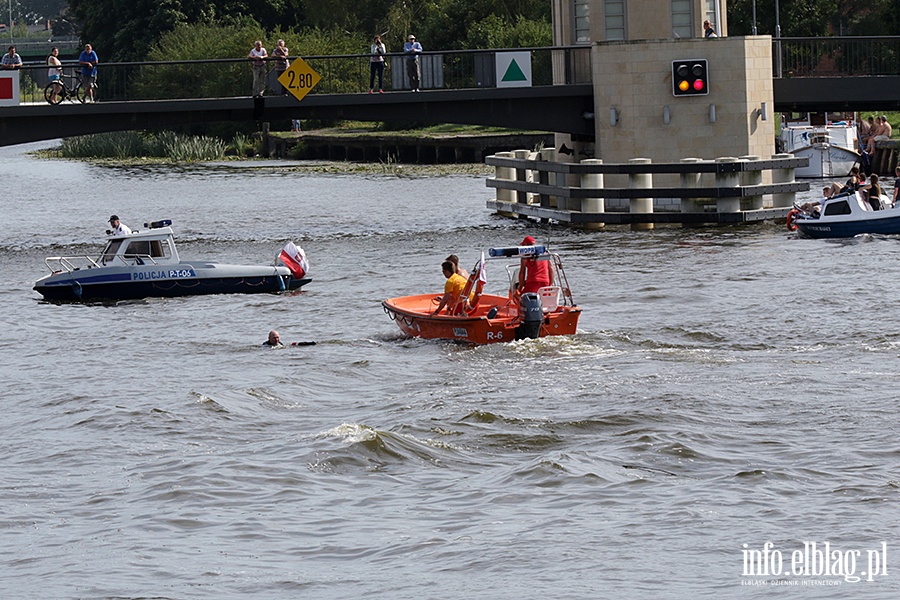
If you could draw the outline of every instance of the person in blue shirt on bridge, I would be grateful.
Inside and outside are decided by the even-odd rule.
[[[408,40],[404,45],[404,53],[407,54],[406,61],[407,73],[410,83],[411,91],[416,92],[420,92],[420,68],[418,56],[423,50],[421,44],[417,42],[414,35],[409,35]]]
[[[82,85],[86,93],[85,102],[95,102],[93,84],[95,83],[97,75],[97,67],[99,60],[97,54],[92,48],[91,44],[86,44],[84,49],[79,56],[79,63],[82,68]]]
[[[19,55],[17,54],[15,46],[9,46],[8,53],[3,55],[2,62],[2,68],[6,70],[17,69],[22,66],[22,61]]]

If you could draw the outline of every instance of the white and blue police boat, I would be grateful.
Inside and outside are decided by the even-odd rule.
[[[295,251],[291,257],[286,247],[271,265],[249,266],[222,264],[201,260],[193,262],[179,258],[170,219],[143,224],[146,229],[126,234],[111,234],[100,256],[47,257],[45,263],[52,273],[36,281],[33,289],[40,293],[46,301],[73,301],[114,300],[230,293],[271,293],[298,289],[312,280],[304,275],[308,267],[302,251],[290,242],[288,246]],[[278,264],[279,259],[288,266]]]
[[[798,230],[801,235],[812,238],[846,238],[861,234],[900,234],[900,204],[892,207],[887,195],[880,196],[878,204],[883,207],[876,211],[861,192],[850,192],[831,197],[820,201],[818,206],[796,204],[787,216],[787,228],[792,231]]]

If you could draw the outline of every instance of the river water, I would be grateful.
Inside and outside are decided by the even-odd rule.
[[[32,158],[22,146],[0,149],[5,174],[0,225],[2,325],[0,480],[0,595],[4,598],[447,598],[896,598],[900,595],[898,389],[900,385],[900,243],[897,238],[864,236],[842,241],[803,240],[776,223],[734,228],[573,231],[495,217],[483,205],[492,192],[478,176],[331,175],[286,168],[282,165],[113,168]],[[455,251],[469,268],[486,247],[516,243],[529,233],[561,253],[582,315],[578,335],[481,347],[404,339],[379,305],[385,297],[442,289],[440,260]],[[287,239],[305,248],[314,281],[297,294],[199,297],[84,305],[45,304],[30,286],[45,273],[44,256],[95,253],[112,212],[134,228],[149,220],[172,218],[182,256],[248,264],[271,262]],[[273,327],[288,341],[316,341],[318,345],[270,350],[258,347]],[[488,272],[488,290],[505,285],[500,269]]]

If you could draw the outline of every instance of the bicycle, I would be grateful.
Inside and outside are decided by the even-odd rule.
[[[83,80],[81,75],[62,75],[59,80],[52,81],[44,88],[44,97],[47,102],[53,105],[57,105],[65,100],[75,101],[76,98],[80,103],[85,103],[87,98],[86,90],[83,84]],[[96,102],[98,98],[98,87],[95,81],[91,85],[93,102]],[[74,80],[71,88],[65,82],[66,79]]]

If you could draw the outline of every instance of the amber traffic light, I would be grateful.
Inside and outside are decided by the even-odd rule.
[[[673,96],[688,96],[705,95],[709,93],[708,86],[708,74],[707,61],[704,59],[697,59],[693,60],[678,60],[672,61],[672,70]]]

